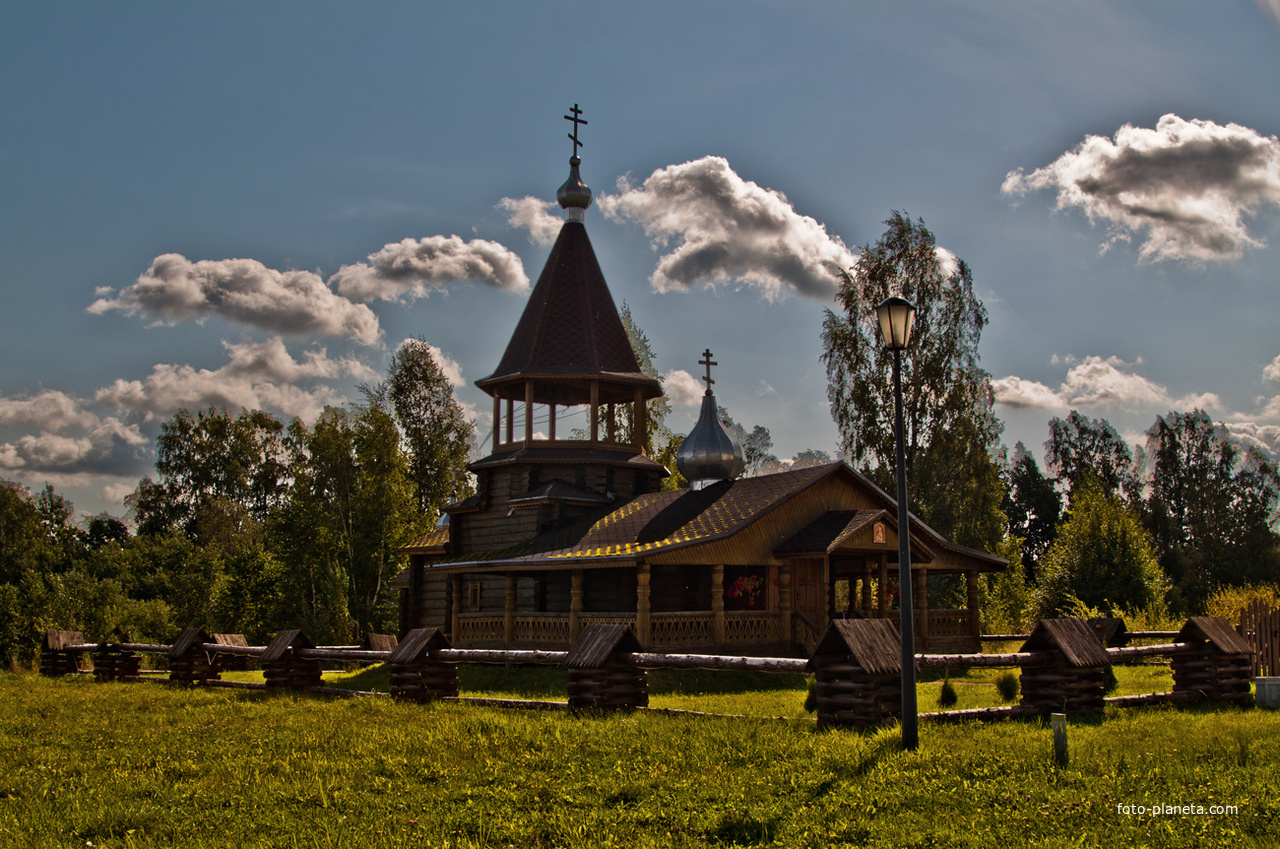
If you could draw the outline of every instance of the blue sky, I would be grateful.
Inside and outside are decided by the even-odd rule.
[[[586,224],[616,301],[630,304],[673,391],[675,428],[688,429],[697,409],[680,389],[706,346],[716,353],[718,398],[741,423],[769,427],[779,456],[835,446],[818,339],[831,269],[880,236],[893,209],[924,219],[942,246],[968,262],[991,319],[979,350],[998,390],[1007,446],[1021,439],[1040,457],[1049,419],[1073,409],[1107,418],[1135,443],[1158,414],[1199,404],[1245,439],[1274,451],[1280,444],[1280,334],[1277,330],[1280,185],[1280,21],[1271,2],[1032,3],[985,2],[583,4],[579,3],[0,3],[0,286],[0,477],[66,492],[82,512],[123,512],[121,499],[152,466],[152,437],[177,407],[254,406],[306,418],[379,376],[399,341],[419,334],[450,359],[483,435],[489,406],[471,383],[493,369],[547,255],[545,206],[567,174],[569,106],[584,108],[582,175],[597,195]]]

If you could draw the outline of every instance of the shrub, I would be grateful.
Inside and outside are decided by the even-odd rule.
[[[937,702],[938,706],[942,708],[947,708],[955,706],[958,701],[958,696],[955,687],[950,681],[948,672],[944,678],[938,697]]]
[[[996,677],[995,684],[998,693],[1002,701],[1007,703],[1012,702],[1019,696],[1019,679],[1017,674],[1012,671],[1007,671]]]

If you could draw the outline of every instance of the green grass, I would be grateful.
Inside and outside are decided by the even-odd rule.
[[[1275,810],[1280,800],[1280,714],[1215,708],[1108,710],[1106,717],[1074,719],[1070,729],[1072,764],[1064,770],[1053,767],[1051,732],[1042,722],[922,725],[920,750],[903,754],[895,729],[868,734],[815,731],[811,722],[705,718],[648,713],[596,716],[299,695],[46,679],[30,674],[0,674],[0,846],[42,847],[619,846],[1097,846],[1272,846],[1280,829]],[[752,699],[804,692],[799,688],[755,690],[748,676],[716,692],[709,675],[653,684],[672,699]],[[1231,816],[1126,815],[1117,804],[1238,805]],[[549,697],[550,678],[534,675],[515,689]],[[979,677],[952,676],[958,690],[991,690]],[[479,676],[539,671],[490,669]]]

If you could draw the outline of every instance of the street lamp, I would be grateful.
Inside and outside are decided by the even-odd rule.
[[[902,352],[909,343],[915,312],[914,306],[903,298],[894,296],[886,299],[875,308],[886,347],[893,353],[893,379],[895,410],[895,429],[899,557],[899,586],[901,657],[901,696],[903,749],[914,750],[918,747],[918,730],[913,619],[914,611],[910,554],[903,421],[903,408],[900,373]]]

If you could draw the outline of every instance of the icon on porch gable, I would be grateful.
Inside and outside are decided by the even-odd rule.
[[[885,524],[878,521],[873,527],[873,544],[885,544],[887,540],[887,532]]]

